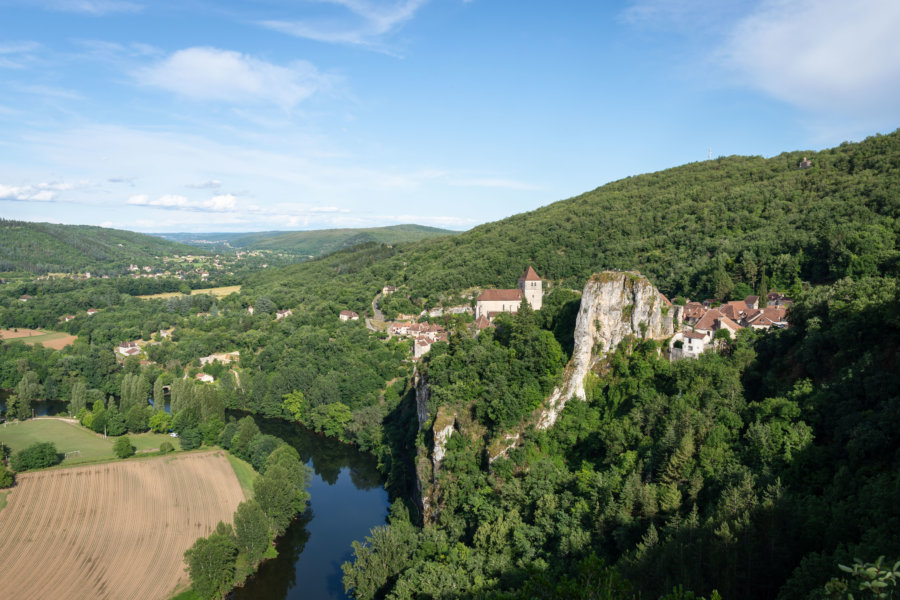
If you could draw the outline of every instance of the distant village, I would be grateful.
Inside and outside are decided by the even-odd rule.
[[[717,305],[711,300],[700,302],[685,301],[676,333],[669,341],[670,359],[696,358],[705,351],[715,348],[717,340],[733,339],[742,328],[761,330],[787,327],[787,310],[793,300],[778,292],[769,292],[763,303],[757,295]],[[475,308],[466,305],[424,310],[418,315],[398,315],[401,320],[387,323],[387,335],[413,339],[414,361],[418,359],[430,350],[433,343],[446,340],[448,334],[441,325],[415,322],[417,318],[466,313],[474,315],[474,328],[477,333],[492,325],[496,316],[502,313],[516,314],[524,299],[535,310],[542,309],[543,280],[530,265],[519,279],[517,289],[486,289],[475,298]],[[339,317],[343,320],[360,318],[353,311],[343,311]],[[385,285],[381,295],[387,295],[398,291],[395,286]],[[660,293],[661,302],[670,307],[674,306],[669,299]]]
[[[710,300],[699,302],[686,300],[682,307],[677,307],[661,293],[660,298],[664,306],[681,309],[676,332],[669,341],[669,355],[671,360],[696,358],[705,351],[716,348],[721,341],[734,339],[738,331],[745,328],[764,329],[788,327],[787,312],[792,300],[777,292],[769,292],[762,304],[760,297],[751,295],[742,300],[729,301],[719,305]],[[499,314],[516,314],[524,299],[534,310],[541,310],[543,303],[544,281],[530,265],[518,280],[517,288],[510,289],[485,289],[474,298],[474,307],[467,304],[423,310],[417,314],[398,314],[398,320],[379,322],[377,328],[371,319],[365,318],[366,327],[374,332],[381,331],[389,338],[409,339],[412,343],[412,360],[417,361],[429,351],[434,343],[448,340],[448,333],[444,327],[426,319],[450,315],[470,314],[475,321],[469,325],[477,334],[492,325]],[[158,331],[154,341],[147,342],[140,340],[123,342],[113,349],[119,362],[134,356],[142,363],[149,363],[143,348],[146,344],[158,344],[172,335],[172,329]],[[227,364],[238,362],[239,352],[229,352],[199,358],[201,368],[211,361]],[[337,317],[342,322],[360,321],[360,313],[347,309],[338,312]],[[275,320],[281,320],[293,315],[292,309],[279,309],[273,312]],[[394,285],[384,285],[380,295],[386,296],[399,291]],[[210,382],[215,381],[212,375],[202,372],[194,375],[199,381]],[[77,317],[71,313],[59,318],[67,322]],[[92,308],[85,311],[86,316],[93,316],[99,310]],[[31,297],[24,294],[19,300],[26,303]],[[250,315],[255,314],[254,306],[245,308]],[[210,313],[197,313],[197,317],[209,317]]]

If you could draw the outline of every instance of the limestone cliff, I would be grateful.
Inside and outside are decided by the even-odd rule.
[[[566,369],[563,384],[552,393],[538,422],[538,428],[542,429],[553,426],[567,400],[573,397],[585,399],[584,379],[590,369],[602,355],[617,347],[620,342],[629,337],[640,339],[661,339],[674,335],[675,323],[680,320],[681,307],[668,304],[648,279],[636,272],[605,271],[593,275],[585,285],[575,327],[573,355]]]
[[[425,522],[433,520],[435,509],[433,504],[437,475],[446,453],[446,445],[456,428],[456,415],[447,408],[442,406],[435,411],[433,423],[430,428],[433,442],[430,448],[418,447],[416,463],[416,491]],[[417,414],[419,429],[421,432],[431,416],[428,405],[431,395],[425,378],[418,375],[415,386]]]
[[[568,400],[573,397],[585,399],[584,378],[603,355],[614,349],[625,339],[662,339],[673,335],[676,321],[681,319],[680,307],[669,304],[646,278],[636,272],[618,272],[608,271],[593,275],[585,285],[574,333],[574,352],[565,372],[563,382],[523,427],[536,423],[538,428],[543,429],[553,425]],[[416,397],[419,428],[425,441],[419,448],[416,462],[417,488],[425,522],[433,521],[440,502],[440,491],[437,484],[439,471],[446,452],[446,445],[452,434],[457,431],[473,440],[487,439],[465,411],[458,413],[449,407],[430,408],[431,394],[425,378],[419,376],[416,381]],[[495,438],[485,449],[488,461],[492,462],[520,443],[522,427]]]

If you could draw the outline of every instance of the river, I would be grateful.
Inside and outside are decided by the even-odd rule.
[[[257,417],[256,421],[263,432],[278,436],[295,447],[312,471],[309,508],[277,542],[278,558],[264,562],[258,572],[232,594],[233,600],[316,600],[349,598],[343,591],[341,565],[352,557],[351,541],[363,539],[372,527],[384,524],[388,508],[388,496],[374,458],[346,445],[320,437],[300,427],[279,421],[269,421]]]
[[[34,416],[42,416],[55,415],[66,412],[66,402],[55,400],[41,400],[32,402],[32,408],[34,412]],[[7,399],[11,396],[14,390],[6,389],[0,389],[0,413],[5,416],[7,403]]]

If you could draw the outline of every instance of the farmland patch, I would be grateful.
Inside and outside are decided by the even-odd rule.
[[[150,459],[125,461],[20,474],[0,515],[0,556],[5,557],[4,569],[0,569],[0,588],[9,600],[32,598],[123,598],[168,599],[172,591],[187,584],[182,553],[199,537],[208,535],[220,520],[230,522],[238,503],[245,498],[237,479],[222,450]]]

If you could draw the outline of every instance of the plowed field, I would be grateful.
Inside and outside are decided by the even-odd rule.
[[[236,505],[244,499],[238,480],[222,451],[51,470],[19,475],[0,518],[0,589],[7,600],[57,598],[165,600],[177,585],[188,582],[182,555],[198,537],[208,535],[219,521],[231,522]]]

